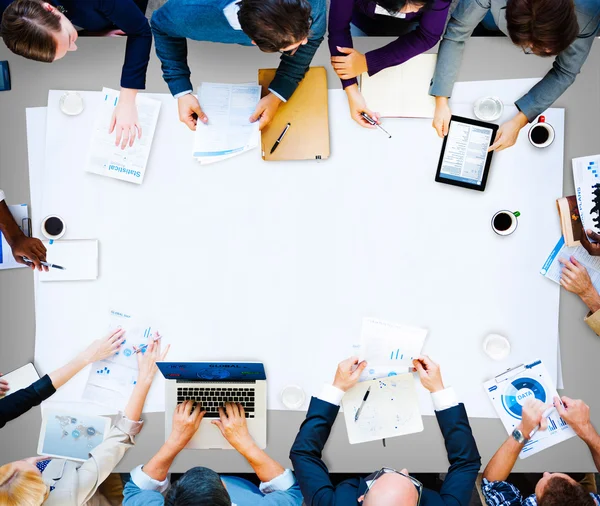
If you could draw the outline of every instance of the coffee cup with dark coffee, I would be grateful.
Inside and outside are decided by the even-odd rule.
[[[517,211],[513,212],[505,210],[501,210],[496,213],[492,218],[491,222],[492,228],[497,235],[506,236],[512,234],[516,229],[518,225],[518,221],[517,219],[521,214]]]
[[[63,236],[66,230],[66,226],[63,220],[59,216],[55,215],[50,215],[45,218],[42,222],[41,229],[42,233],[45,237],[51,241],[57,240]]]
[[[538,148],[543,148],[549,146],[553,141],[555,137],[555,133],[554,129],[550,124],[546,123],[544,116],[540,116],[537,122],[530,128],[528,136],[532,145]]]

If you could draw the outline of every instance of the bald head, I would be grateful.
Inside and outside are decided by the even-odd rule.
[[[363,506],[416,506],[418,499],[418,493],[416,488],[412,482],[407,478],[396,473],[387,473],[378,478],[373,485],[364,499]],[[406,470],[402,470],[407,474]]]

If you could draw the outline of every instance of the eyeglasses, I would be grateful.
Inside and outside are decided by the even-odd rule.
[[[298,50],[301,46],[303,44],[299,45],[293,49],[289,50],[279,50],[278,53],[279,53],[286,56],[293,56]],[[308,25],[309,32],[312,26],[314,21],[312,17],[313,16],[309,16]]]
[[[384,467],[380,470],[368,476],[365,481],[369,482],[364,495],[365,499],[370,490],[373,486],[377,479],[387,473],[394,473],[404,477],[411,481],[417,490],[418,494],[418,498],[416,506],[419,506],[421,500],[423,489],[423,485],[420,481],[413,477],[409,475],[403,473],[391,468]]]
[[[530,47],[522,47],[524,54],[528,54],[529,55],[534,54],[533,49]]]

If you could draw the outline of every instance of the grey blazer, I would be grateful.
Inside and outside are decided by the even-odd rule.
[[[552,68],[541,81],[515,103],[518,109],[525,114],[530,122],[552,105],[573,82],[587,58],[600,24],[600,0],[574,0],[580,31],[576,40],[565,50],[555,57]],[[460,0],[451,16],[439,48],[436,68],[430,89],[430,95],[437,96],[450,97],[457,77],[463,53],[465,41],[469,39],[476,26],[490,11],[497,26],[504,34],[508,35],[506,16],[506,7],[508,0]]]

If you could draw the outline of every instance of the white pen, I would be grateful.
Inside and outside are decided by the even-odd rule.
[[[548,418],[553,411],[556,411],[556,409],[553,405],[544,411],[542,415],[542,420]],[[542,425],[537,425],[530,433],[528,439],[530,439],[540,430],[541,426]]]
[[[66,270],[66,268],[55,264],[44,262],[40,262],[41,265],[50,268],[54,268],[62,270]],[[28,258],[24,256],[23,255],[23,260],[28,264],[33,264],[34,262]]]

